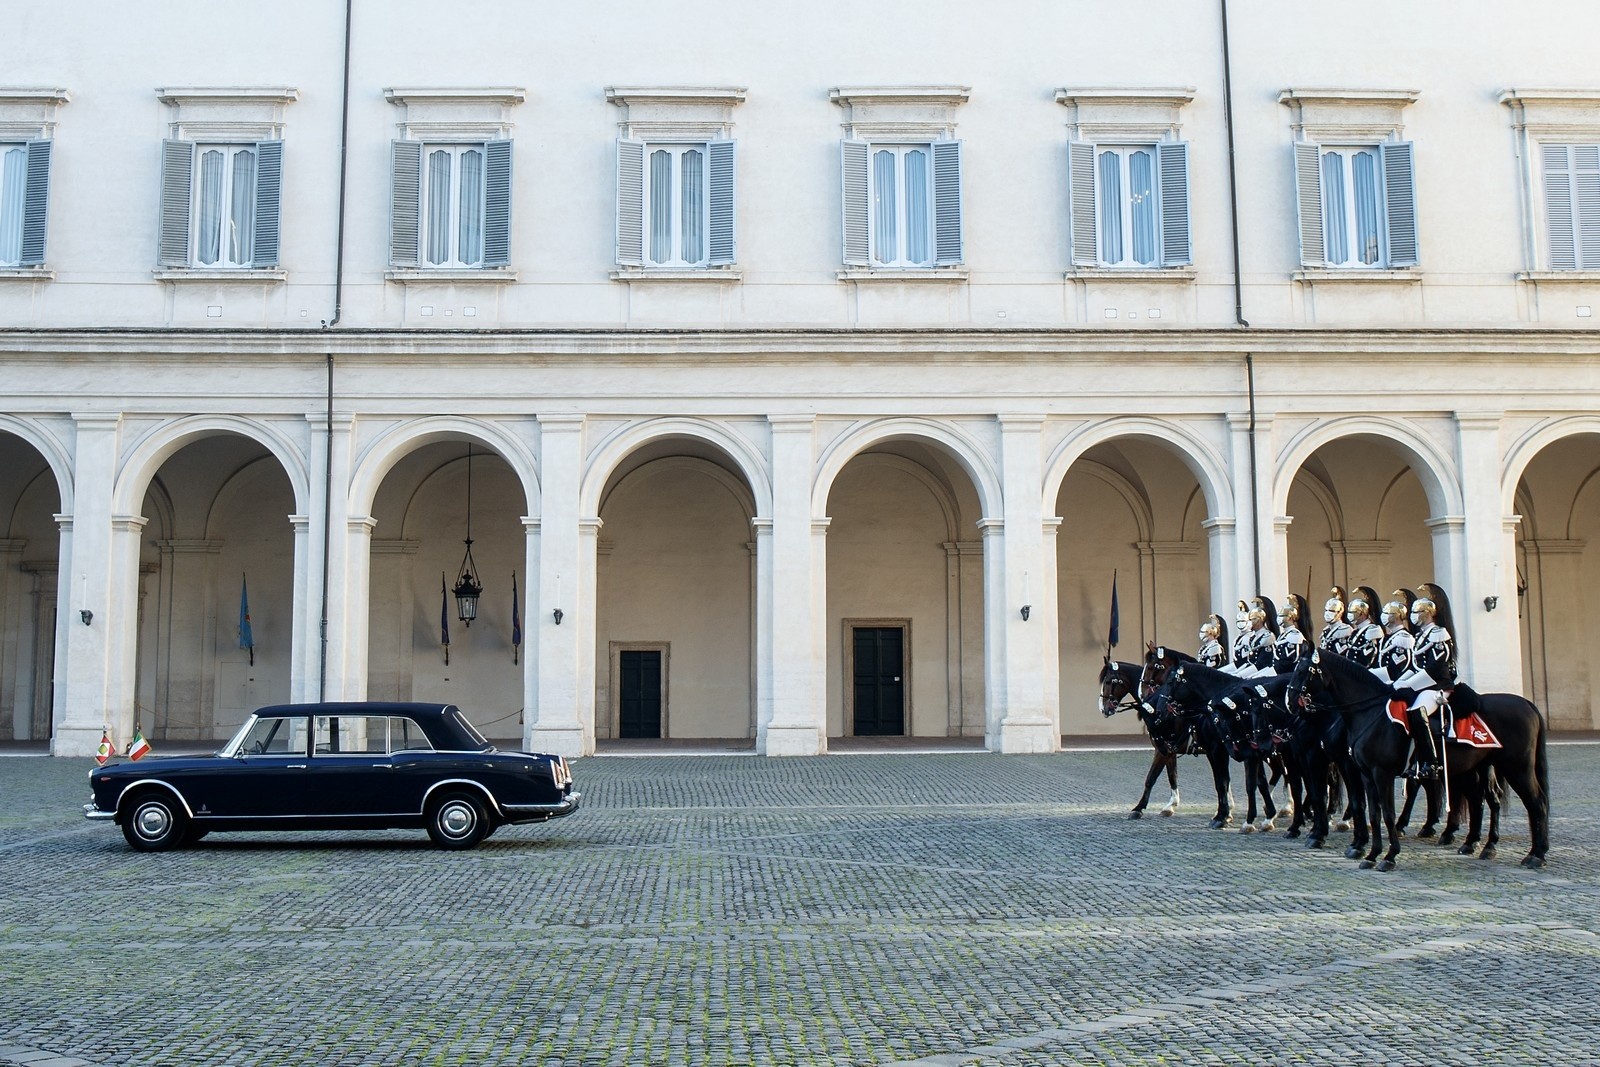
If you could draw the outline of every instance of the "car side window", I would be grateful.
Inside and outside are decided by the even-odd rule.
[[[258,717],[252,725],[238,751],[245,755],[304,755],[306,750],[306,718],[298,716],[290,717]]]
[[[407,717],[394,716],[389,719],[390,752],[408,751],[433,751],[433,746],[417,722]]]
[[[320,755],[349,754],[386,754],[388,750],[388,718],[383,716],[346,715],[342,716],[317,716],[315,720],[316,742],[315,752]]]

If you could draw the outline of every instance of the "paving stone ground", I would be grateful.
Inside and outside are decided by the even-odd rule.
[[[1312,853],[1293,840],[1206,828],[1213,801],[1203,762],[1183,760],[1184,807],[1176,818],[1126,819],[1148,758],[1140,753],[846,755],[794,760],[676,755],[586,758],[575,765],[585,809],[548,826],[508,828],[465,855],[433,851],[422,833],[215,835],[190,850],[154,856],[130,852],[116,829],[81,819],[89,761],[0,758],[0,1063],[56,1067],[128,1065],[545,1065],[549,1067],[794,1065],[1055,1067],[1066,1064],[1600,1064],[1600,746],[1552,747],[1553,847],[1545,871],[1517,867],[1529,841],[1521,805],[1508,806],[1499,858],[1489,862],[1409,841],[1395,873],[1361,872],[1336,849]]]

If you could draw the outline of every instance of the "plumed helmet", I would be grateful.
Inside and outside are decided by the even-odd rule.
[[[1280,631],[1280,627],[1277,609],[1275,603],[1268,597],[1259,594],[1251,600],[1252,607],[1259,609],[1264,615],[1266,626],[1276,638]]]
[[[1325,614],[1330,612],[1335,616],[1334,621],[1343,614],[1347,600],[1346,591],[1341,587],[1337,585],[1330,588],[1324,607]]]
[[[1449,600],[1442,587],[1432,583],[1424,583],[1418,586],[1419,601],[1426,600],[1432,602],[1434,622],[1453,634],[1454,628]]]
[[[1349,602],[1352,608],[1359,602],[1365,610],[1365,617],[1375,622],[1377,614],[1381,611],[1382,603],[1375,590],[1369,586],[1357,586],[1351,595]]]
[[[1226,648],[1228,641],[1228,631],[1226,623],[1220,615],[1210,613],[1201,625],[1201,632],[1211,632],[1215,639]]]
[[[1248,619],[1250,609],[1245,600],[1241,599],[1237,602],[1236,619],[1241,624]]]
[[[1280,621],[1286,624],[1292,619],[1298,629],[1304,634],[1311,623],[1309,606],[1303,595],[1291,593],[1285,597],[1285,605]]]
[[[1401,628],[1410,629],[1409,615],[1416,598],[1414,593],[1408,589],[1401,588],[1393,591],[1383,607],[1383,624],[1387,627],[1397,622]]]

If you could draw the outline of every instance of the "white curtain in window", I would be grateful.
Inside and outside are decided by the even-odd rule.
[[[233,154],[233,168],[229,209],[229,223],[227,261],[230,265],[249,266],[253,260],[256,166],[255,152],[251,149],[236,149]]]
[[[1155,193],[1155,160],[1153,151],[1141,150],[1129,154],[1129,188],[1130,198],[1132,258],[1137,264],[1150,265],[1155,263],[1159,255],[1158,234],[1157,199]]]
[[[894,152],[880,150],[874,154],[874,214],[875,260],[882,264],[895,263],[899,244],[897,231],[896,164]]]
[[[201,175],[199,199],[196,256],[198,262],[205,265],[215,265],[220,258],[223,187],[224,156],[221,150],[211,149],[201,155]]]
[[[681,170],[681,208],[682,260],[690,264],[698,264],[705,258],[705,198],[704,153],[697,149],[690,149],[683,152]]]
[[[5,149],[0,166],[0,265],[14,265],[20,262],[25,192],[26,150],[19,146]]]
[[[921,149],[913,149],[906,152],[904,157],[906,217],[905,230],[906,242],[905,259],[909,264],[924,265],[930,262],[929,208],[928,203],[930,184],[927,152]]]
[[[464,266],[476,266],[482,262],[484,197],[484,156],[482,150],[472,149],[461,153],[460,158],[458,260]]]
[[[1343,158],[1335,152],[1324,153],[1322,160],[1323,174],[1325,251],[1327,262],[1336,265],[1348,263],[1350,258],[1347,235],[1347,210],[1345,200],[1345,171]]]
[[[1352,170],[1358,259],[1363,263],[1370,265],[1378,263],[1380,258],[1380,201],[1377,153],[1363,150],[1352,157]]]
[[[427,244],[426,259],[428,263],[436,265],[447,263],[450,254],[449,243],[450,217],[451,153],[446,150],[435,150],[428,154],[428,192],[426,208],[427,230]]]
[[[650,155],[650,260],[654,263],[665,263],[672,259],[671,203],[671,153],[664,150],[655,150]]]
[[[1122,186],[1118,153],[1109,151],[1100,153],[1098,178],[1100,206],[1099,233],[1101,262],[1113,264],[1123,261]]]

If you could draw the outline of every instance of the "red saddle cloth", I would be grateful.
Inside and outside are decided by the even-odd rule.
[[[1480,748],[1502,748],[1502,744],[1478,714],[1474,712],[1454,721],[1454,739],[1461,743]]]
[[[1387,707],[1388,716],[1392,722],[1399,726],[1409,735],[1408,702],[1396,699],[1388,702]]]

